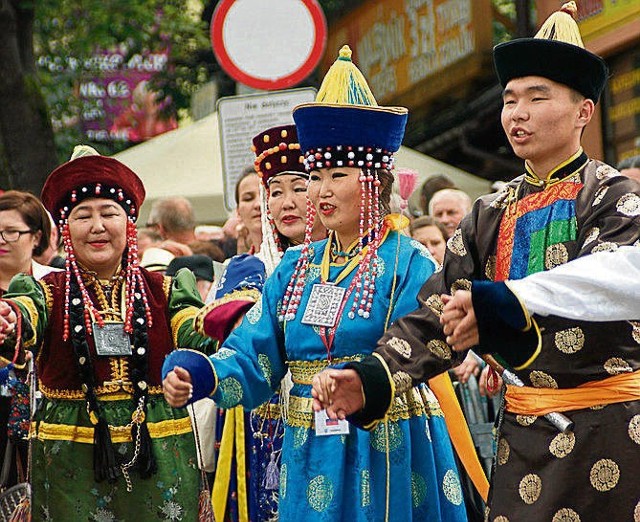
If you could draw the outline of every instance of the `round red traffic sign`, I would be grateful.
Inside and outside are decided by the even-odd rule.
[[[319,63],[326,45],[327,27],[323,11],[316,0],[221,0],[214,11],[211,26],[211,39],[215,55],[222,68],[235,80],[253,88],[265,90],[278,90],[294,86],[306,78]]]

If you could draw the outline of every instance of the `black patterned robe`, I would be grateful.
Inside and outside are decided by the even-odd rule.
[[[439,319],[443,305],[440,294],[470,287],[472,280],[517,279],[597,251],[616,249],[620,245],[640,245],[640,192],[637,185],[607,165],[589,159],[582,153],[552,174],[553,182],[546,186],[537,186],[521,176],[509,183],[502,192],[481,197],[448,243],[442,270],[427,281],[419,295],[421,308],[397,321],[382,338],[374,355],[351,367],[360,373],[366,397],[366,408],[353,418],[363,426],[384,415],[392,393],[398,394],[456,364],[466,354],[453,352],[445,342]],[[573,431],[563,435],[543,417],[516,415],[505,411],[499,435],[495,468],[486,519],[497,522],[534,521],[640,521],[640,400],[570,411],[566,414],[575,424]],[[522,354],[524,345],[511,345],[501,358],[519,368],[516,373],[528,387],[572,388],[581,384],[640,369],[640,321],[600,323],[579,322],[551,316],[535,318],[541,330],[542,349],[532,361]]]

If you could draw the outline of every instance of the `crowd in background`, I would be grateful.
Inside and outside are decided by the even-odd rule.
[[[223,225],[197,224],[192,207],[188,199],[178,196],[161,199],[154,202],[146,224],[138,224],[138,254],[141,266],[173,277],[180,268],[187,268],[195,275],[202,302],[213,301],[217,282],[224,271],[224,265],[234,255],[254,251],[262,240],[257,177],[253,167],[246,169],[239,178],[235,190],[237,208]],[[38,277],[64,267],[64,253],[57,228],[36,196],[18,191],[9,191],[0,195],[0,275],[0,294],[5,292],[12,277],[18,273],[28,273]],[[409,210],[410,225],[403,231],[425,246],[438,264],[442,264],[446,243],[471,207],[471,198],[444,174],[432,174],[414,190],[420,194],[418,207]],[[0,454],[4,455],[5,469],[1,477],[5,486],[17,482],[16,459],[9,456],[16,449],[22,464],[26,467],[26,454],[23,441],[15,436],[23,433],[8,423],[9,437],[6,429],[0,432]],[[465,363],[455,368],[455,374],[463,384],[472,375],[478,376],[483,364],[470,354]],[[640,180],[640,157],[631,157],[619,163],[620,173],[633,179]],[[0,404],[3,426],[8,420],[12,406],[9,389],[4,385]],[[480,387],[482,394],[486,394],[486,380],[482,380]],[[14,405],[14,415],[18,406]]]

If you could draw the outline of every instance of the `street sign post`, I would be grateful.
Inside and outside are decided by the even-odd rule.
[[[225,207],[230,211],[235,208],[235,184],[244,169],[252,165],[255,157],[251,150],[252,138],[260,132],[274,126],[293,124],[292,112],[293,108],[302,103],[314,101],[316,91],[312,88],[303,88],[284,91],[221,98],[217,105],[218,114],[224,188],[224,197]]]

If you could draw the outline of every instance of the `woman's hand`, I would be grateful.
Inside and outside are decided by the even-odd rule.
[[[469,352],[461,364],[453,368],[454,373],[460,383],[467,383],[471,375],[473,375],[477,377],[481,370],[480,363],[479,361],[473,353]]]
[[[14,332],[17,319],[15,312],[12,307],[8,305],[5,301],[0,300],[0,344],[3,344],[6,339]]]
[[[169,405],[175,408],[184,406],[193,395],[193,387],[191,377],[188,371],[180,367],[176,366],[172,371],[168,373],[166,377],[163,381],[163,390],[165,398]]]
[[[364,406],[364,395],[361,381],[357,372],[351,369],[342,370],[328,369],[315,375],[312,382],[313,407],[314,411],[326,410],[329,418],[334,419],[338,418],[342,420],[348,416],[361,410]]]

